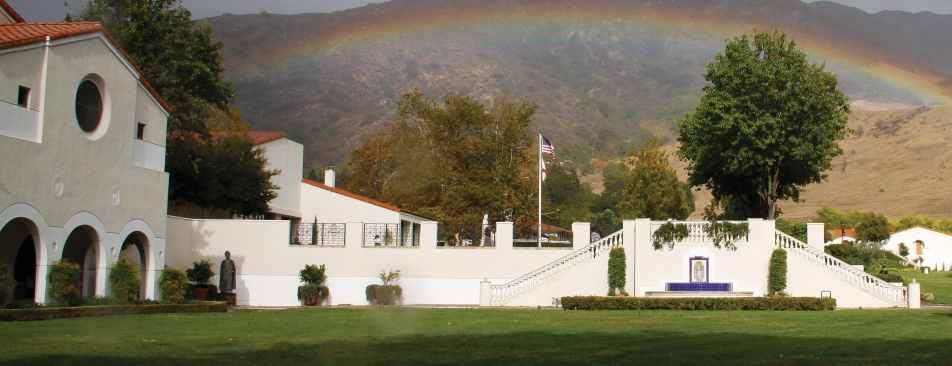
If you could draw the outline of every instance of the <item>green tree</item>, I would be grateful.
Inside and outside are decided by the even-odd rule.
[[[563,162],[547,163],[547,177],[543,185],[543,196],[550,204],[551,215],[556,226],[569,228],[573,222],[588,221],[592,215],[589,209],[595,196],[588,184],[582,184],[574,170]]]
[[[675,170],[669,164],[667,153],[661,150],[657,137],[653,137],[647,141],[644,147],[637,154],[633,152],[624,162],[624,169],[626,177],[626,186],[617,194],[621,196],[618,208],[623,218],[632,219],[636,218],[667,219],[671,218],[684,219],[690,214],[685,192]]]
[[[724,53],[716,55],[714,62],[708,63],[704,78],[709,82],[703,89],[704,93],[695,113],[678,121],[680,148],[677,155],[689,163],[689,183],[693,186],[704,186],[710,189],[715,199],[730,197],[732,203],[746,206],[755,214],[749,217],[776,218],[776,201],[788,199],[798,202],[803,187],[826,179],[826,171],[832,169],[832,158],[843,153],[837,142],[848,134],[847,121],[850,112],[849,101],[838,88],[837,76],[824,70],[825,66],[808,62],[804,53],[781,32],[758,32],[751,35],[746,34],[728,41]]]
[[[623,225],[622,219],[617,216],[611,209],[606,209],[603,211],[594,215],[591,224],[591,231],[599,233],[603,238],[622,229]]]
[[[906,229],[917,226],[920,226],[928,228],[934,228],[935,222],[931,217],[921,214],[910,214],[900,219],[899,223],[895,229],[897,231]]]
[[[824,222],[827,229],[840,229],[851,228],[853,227],[847,220],[846,216],[841,212],[829,206],[825,206],[817,211],[818,217],[815,219],[819,222]]]
[[[608,163],[602,171],[602,175],[604,184],[604,189],[595,199],[593,206],[593,212],[602,212],[607,209],[616,210],[621,196],[616,193],[622,190],[626,184],[626,177],[624,167],[619,163]]]
[[[468,97],[453,93],[446,94],[441,103],[424,97],[417,89],[397,101],[399,121],[387,132],[381,132],[351,152],[352,179],[346,188],[363,195],[413,210],[441,211],[441,216],[469,224],[478,224],[486,213],[492,221],[502,220],[535,221],[536,164],[532,152],[533,140],[527,130],[538,106],[526,100],[514,101],[505,96],[497,97],[489,108]]]

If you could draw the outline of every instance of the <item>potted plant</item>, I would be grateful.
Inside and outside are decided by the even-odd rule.
[[[186,272],[186,277],[191,281],[196,283],[195,294],[196,300],[206,300],[209,292],[207,285],[208,280],[215,274],[212,269],[212,263],[206,259],[193,262],[193,268],[187,269]]]
[[[4,262],[0,262],[0,309],[4,306],[7,299],[7,295],[16,287],[17,283],[13,275],[13,272],[9,265]]]
[[[398,303],[402,297],[402,287],[398,284],[401,274],[400,270],[386,272],[383,269],[379,277],[383,284],[381,285],[372,284],[367,286],[365,290],[365,295],[368,302],[372,305],[380,304],[381,305],[394,305]]]
[[[326,268],[323,264],[319,266],[311,264],[307,264],[300,272],[300,280],[306,284],[298,287],[298,299],[304,301],[305,306],[312,306],[324,304],[329,296],[329,288],[324,284],[326,281]]]

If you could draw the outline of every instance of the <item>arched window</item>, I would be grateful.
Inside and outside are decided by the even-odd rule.
[[[913,243],[916,245],[916,255],[921,255],[923,254],[924,242],[921,241],[921,240],[917,240]]]
[[[103,108],[102,95],[97,85],[92,80],[84,80],[79,86],[77,91],[75,107],[76,115],[79,126],[85,133],[91,133],[96,130],[101,120]]]

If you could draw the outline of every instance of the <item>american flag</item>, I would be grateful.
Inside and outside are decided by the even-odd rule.
[[[554,158],[555,158],[554,146],[552,145],[550,141],[543,136],[541,137],[542,141],[542,143],[541,150],[542,148],[542,153],[547,154],[548,154]]]

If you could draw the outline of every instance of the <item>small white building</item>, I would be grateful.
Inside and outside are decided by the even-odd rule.
[[[49,266],[64,258],[80,264],[84,271],[83,296],[103,296],[109,294],[108,271],[121,257],[143,264],[142,298],[156,298],[156,271],[164,267],[168,176],[165,172],[166,123],[170,110],[145,79],[140,70],[98,23],[26,23],[4,1],[0,0],[0,260],[12,266],[18,283],[12,298],[47,302],[47,275]]]
[[[920,226],[917,226],[897,232],[892,233],[885,249],[900,255],[899,244],[903,244],[910,251],[906,257],[911,261],[917,261],[921,258],[921,265],[929,267],[935,270],[949,270],[952,266],[952,235],[936,230]]]

